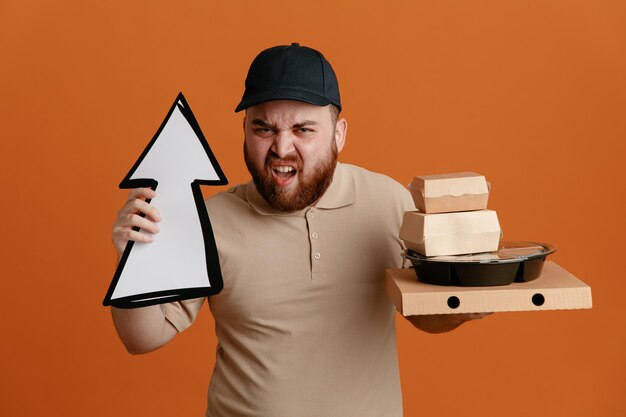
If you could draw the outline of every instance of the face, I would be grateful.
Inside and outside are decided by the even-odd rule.
[[[244,124],[245,141],[244,146],[245,161],[259,192],[272,207],[287,212],[297,211],[309,206],[316,202],[331,183],[336,163],[338,153],[343,149],[347,127],[345,118],[334,123],[329,106],[321,107],[298,101],[288,100],[277,100],[267,102],[247,109]]]

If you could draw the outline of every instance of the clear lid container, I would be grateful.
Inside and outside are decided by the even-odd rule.
[[[427,257],[407,249],[404,256],[408,259],[423,262],[434,262],[457,263],[463,264],[470,263],[474,264],[497,263],[504,263],[521,262],[527,260],[546,256],[556,251],[556,247],[550,244],[533,242],[519,241],[501,241],[497,251],[472,254]]]

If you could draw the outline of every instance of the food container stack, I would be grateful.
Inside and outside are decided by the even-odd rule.
[[[404,242],[408,249],[425,256],[461,255],[466,254],[497,251],[501,235],[501,231],[496,212],[487,208],[489,193],[489,185],[484,176],[470,172],[455,173],[415,177],[409,187],[418,210],[405,213],[400,233],[400,237]]]

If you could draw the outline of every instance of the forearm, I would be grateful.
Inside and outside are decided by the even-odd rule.
[[[130,309],[120,309],[113,307],[111,309],[112,318],[119,337],[129,353],[134,354],[146,353],[157,349],[169,342],[178,332],[171,323],[167,321],[160,305],[155,305],[146,307]]]
[[[492,313],[465,313],[463,314],[449,314],[427,315],[419,315],[406,317],[414,326],[423,331],[430,333],[444,333],[455,329],[465,322],[482,318]]]

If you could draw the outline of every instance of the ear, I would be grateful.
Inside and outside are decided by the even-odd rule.
[[[335,129],[335,140],[337,148],[338,153],[341,152],[345,144],[347,131],[347,123],[346,119],[342,118],[337,121]]]
[[[244,113],[244,116],[242,122],[242,127],[244,131],[245,134],[246,122],[247,113]]]

